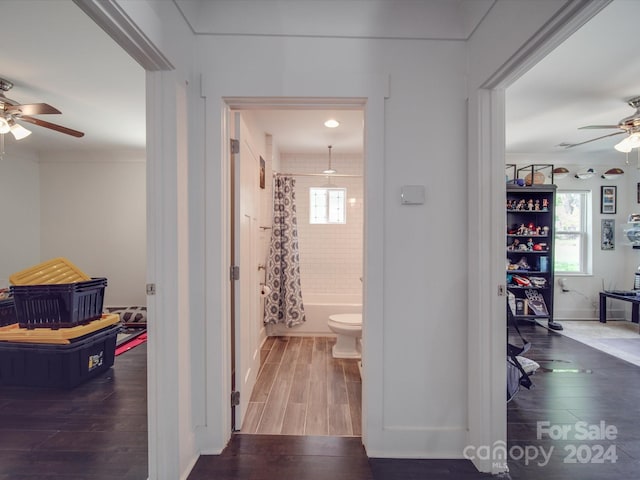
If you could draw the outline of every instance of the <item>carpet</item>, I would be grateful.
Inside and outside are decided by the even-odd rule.
[[[146,329],[126,329],[119,333],[116,342],[116,346],[115,355],[117,356],[128,351],[137,346],[147,341],[147,336]]]
[[[640,367],[640,334],[638,325],[627,321],[609,321],[605,324],[598,321],[580,321],[566,320],[561,322],[564,330],[556,332],[568,337],[633,364]]]

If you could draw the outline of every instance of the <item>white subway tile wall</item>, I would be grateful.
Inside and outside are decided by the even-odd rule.
[[[335,293],[350,294],[362,294],[362,284],[360,280],[363,274],[363,178],[334,177],[330,179],[331,186],[347,188],[347,202],[346,223],[334,225],[309,224],[309,188],[327,186],[330,180],[324,176],[312,177],[296,176],[296,188],[301,278],[303,292],[317,294]],[[320,173],[327,168],[329,154],[282,154],[281,159],[280,172],[285,173]],[[340,154],[333,151],[332,156],[332,166],[341,174],[363,175],[363,156],[356,154]]]

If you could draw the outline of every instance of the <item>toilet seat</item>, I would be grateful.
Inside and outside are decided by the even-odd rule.
[[[332,322],[344,328],[362,328],[362,314],[356,313],[347,313],[345,314],[335,314],[329,316],[329,322]]]

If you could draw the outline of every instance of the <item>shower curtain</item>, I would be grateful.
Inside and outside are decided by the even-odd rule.
[[[295,180],[289,176],[279,176],[275,178],[274,193],[274,211],[269,256],[267,261],[266,278],[266,284],[271,290],[265,299],[264,308],[264,324],[283,324],[290,328],[306,321],[305,317],[300,278],[298,236],[295,197]]]

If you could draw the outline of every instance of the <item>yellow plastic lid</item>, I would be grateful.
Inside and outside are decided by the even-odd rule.
[[[103,329],[120,322],[120,316],[117,314],[103,314],[100,319],[92,321],[87,324],[69,328],[55,329],[48,329],[44,328],[32,329],[20,328],[17,323],[0,328],[0,342],[36,343],[47,344],[70,344],[72,340],[81,336]]]
[[[88,276],[66,258],[58,257],[47,261],[11,275],[9,279],[12,284],[20,286],[31,285],[56,284],[65,284],[91,280],[92,279]]]

